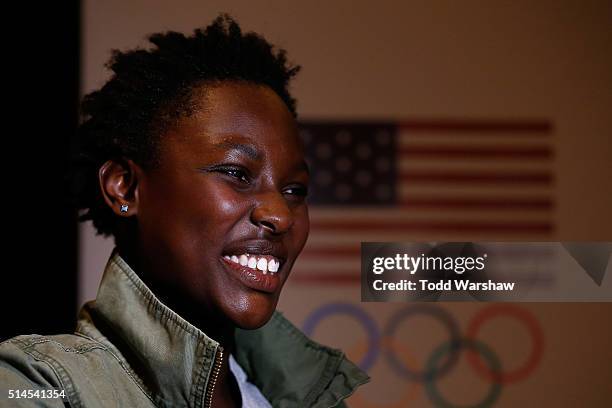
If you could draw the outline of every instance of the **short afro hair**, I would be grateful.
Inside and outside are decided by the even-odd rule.
[[[196,29],[190,37],[173,31],[149,35],[148,40],[155,47],[121,52],[115,49],[107,66],[114,74],[102,88],[84,96],[81,107],[83,120],[77,131],[77,137],[73,147],[70,175],[72,202],[80,212],[79,221],[91,220],[98,233],[105,236],[115,235],[118,218],[104,201],[98,180],[98,170],[107,160],[129,158],[146,169],[155,167],[159,162],[159,141],[172,120],[190,113],[190,101],[193,91],[200,86],[225,81],[238,81],[267,86],[278,94],[296,118],[296,101],[288,92],[289,81],[300,71],[300,66],[288,64],[285,50],[275,48],[261,36],[253,32],[243,33],[237,22],[224,13],[204,29]]]

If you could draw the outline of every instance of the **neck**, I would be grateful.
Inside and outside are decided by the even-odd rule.
[[[221,361],[220,369],[213,395],[215,406],[224,407],[240,407],[240,393],[238,385],[230,370],[229,357],[235,350],[235,327],[232,323],[220,318],[223,313],[201,313],[202,310],[211,310],[210,308],[199,306],[186,300],[186,296],[170,285],[154,280],[147,272],[146,263],[142,262],[142,257],[138,256],[138,252],[124,246],[117,246],[117,250],[120,256],[147,286],[160,302],[176,313],[188,322],[203,332],[208,337],[218,342],[223,349],[223,355]],[[116,339],[115,342],[121,341]]]
[[[235,328],[234,324],[222,318],[223,313],[203,313],[203,310],[212,310],[209,307],[205,308],[192,302],[179,290],[166,282],[160,282],[154,279],[151,275],[146,273],[146,266],[141,262],[139,257],[133,247],[122,246],[118,248],[120,255],[126,262],[138,275],[161,302],[191,324],[200,330],[212,339],[218,342],[224,348],[224,357],[223,366],[228,367],[227,357],[235,350],[235,342],[234,338]]]

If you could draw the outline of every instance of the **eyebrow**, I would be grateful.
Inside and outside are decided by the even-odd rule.
[[[214,148],[223,149],[227,149],[236,150],[244,154],[251,159],[255,161],[259,161],[262,159],[262,155],[257,148],[253,145],[246,143],[241,143],[229,140],[226,140],[221,142],[213,144]],[[310,167],[305,159],[295,167],[299,171],[305,171],[309,175],[311,174]]]
[[[248,157],[253,160],[261,160],[262,155],[255,146],[248,144],[239,143],[231,141],[224,141],[214,145],[215,148],[236,150],[242,153]]]

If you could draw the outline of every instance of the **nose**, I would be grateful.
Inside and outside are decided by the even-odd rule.
[[[293,215],[282,194],[275,192],[267,192],[259,195],[256,204],[251,213],[251,219],[253,223],[265,231],[274,234],[282,234],[287,232],[293,225]]]

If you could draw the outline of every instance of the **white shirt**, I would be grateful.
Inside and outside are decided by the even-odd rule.
[[[235,360],[232,354],[229,355],[229,363],[230,369],[237,381],[242,399],[242,408],[272,408],[270,404],[255,385],[249,382],[245,373],[240,365]]]

